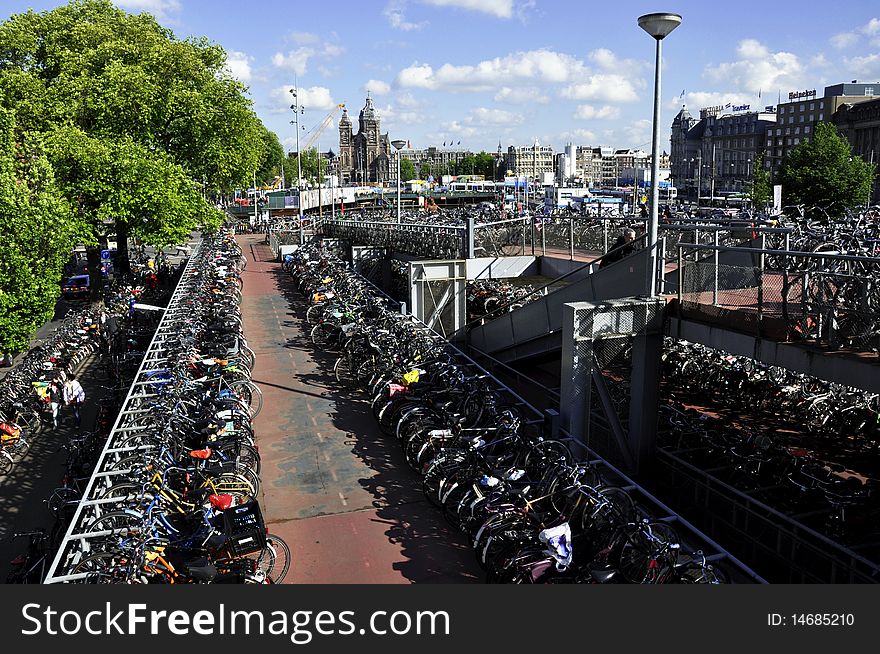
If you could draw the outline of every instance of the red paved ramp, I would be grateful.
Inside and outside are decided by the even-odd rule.
[[[237,237],[249,261],[244,276],[242,312],[248,343],[257,355],[253,378],[263,391],[264,407],[254,424],[262,459],[262,506],[269,528],[291,545],[293,561],[286,583],[439,583],[480,581],[484,580],[465,536],[449,527],[441,512],[425,500],[418,477],[408,468],[396,441],[381,434],[373,420],[368,402],[338,386],[331,372],[335,358],[315,349],[304,326],[305,304],[287,275],[281,271],[262,235],[242,235]]]

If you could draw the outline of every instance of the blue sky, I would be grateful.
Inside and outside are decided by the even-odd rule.
[[[633,0],[621,3],[586,0],[287,0],[114,0],[117,5],[131,12],[149,11],[180,37],[204,35],[228,49],[232,71],[248,85],[257,113],[290,149],[293,143],[289,88],[296,78],[307,110],[301,124],[312,131],[337,103],[345,103],[355,124],[369,87],[381,117],[383,130],[418,147],[454,142],[476,151],[539,142],[560,149],[567,143],[650,148],[654,43],[637,25],[638,15],[658,11],[681,13],[683,24],[664,41],[661,147],[668,147],[668,126],[683,102],[694,114],[702,106],[730,103],[764,107],[793,90],[811,89],[850,80],[880,81],[880,3],[864,0],[817,4],[802,0],[716,2]],[[64,3],[43,0],[4,0],[0,18],[32,8],[38,12]],[[319,138],[321,149],[338,147],[336,123]]]

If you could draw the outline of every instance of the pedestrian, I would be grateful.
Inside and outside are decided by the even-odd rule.
[[[85,400],[85,392],[82,386],[74,374],[71,374],[68,378],[64,385],[63,398],[65,405],[71,407],[73,411],[77,428],[81,427],[81,420],[80,409]]]
[[[633,242],[637,233],[632,229],[626,229],[620,235],[614,244],[607,253],[603,256],[599,266],[601,268],[620,260],[629,255],[635,250]]]
[[[641,206],[640,213],[640,217],[644,219],[649,217],[648,216],[647,205],[643,204]]]
[[[63,391],[62,384],[58,377],[53,378],[48,387],[48,395],[54,428],[58,428],[58,421],[60,408],[63,401]]]

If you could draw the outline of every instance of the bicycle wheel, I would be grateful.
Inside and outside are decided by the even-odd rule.
[[[7,454],[5,450],[0,453],[0,476],[6,475],[11,471],[14,466],[14,462],[11,456]]]
[[[59,520],[63,514],[65,508],[80,499],[80,495],[75,489],[64,487],[55,490],[47,502],[47,507],[55,519]]]
[[[288,572],[291,564],[291,554],[290,549],[286,542],[276,535],[268,534],[266,546],[259,552],[246,556],[256,562],[256,567],[262,571],[270,582],[274,584],[282,583]]]
[[[356,388],[358,385],[358,380],[352,369],[352,363],[350,355],[344,353],[336,361],[334,367],[334,374],[337,382],[348,388]]]
[[[663,583],[670,580],[680,539],[676,531],[668,524],[661,522],[652,522],[639,525],[639,529],[629,536],[623,546],[619,555],[619,568],[621,575],[631,583]]]
[[[125,583],[129,576],[132,562],[128,556],[121,553],[105,552],[99,552],[88,556],[82,560],[71,570],[71,574],[88,574],[84,579],[74,581],[75,583],[98,584],[110,584]]]
[[[17,463],[21,462],[27,454],[29,450],[29,444],[24,438],[20,438],[11,449],[11,453],[14,461]]]

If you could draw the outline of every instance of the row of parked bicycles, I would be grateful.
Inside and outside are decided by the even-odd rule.
[[[528,410],[481,371],[459,360],[450,346],[407,316],[402,315],[341,261],[316,244],[300,248],[284,263],[309,306],[304,314],[316,345],[335,355],[334,373],[339,383],[370,402],[381,432],[398,441],[408,464],[420,475],[425,495],[453,524],[467,535],[490,582],[531,583],[725,583],[728,577],[715,560],[685,546],[671,523],[654,519],[622,488],[612,485],[591,465],[576,461],[565,442],[544,437],[541,420],[530,420]]]
[[[290,550],[280,537],[267,533],[258,502],[261,458],[254,442],[252,422],[263,404],[259,389],[249,378],[255,359],[242,332],[239,303],[245,260],[230,229],[205,235],[190,259],[153,341],[157,348],[146,351],[149,364],[142,366],[94,471],[82,493],[72,485],[52,496],[49,509],[70,523],[60,549],[59,566],[50,580],[85,583],[278,583],[285,578],[290,566]]]
[[[835,538],[851,544],[865,542],[879,536],[880,500],[877,481],[880,477],[880,396],[835,384],[687,342],[668,339],[663,357],[663,388],[669,403],[662,407],[659,441],[662,447],[694,465],[755,496],[775,508],[793,515],[804,515],[807,523]]]

